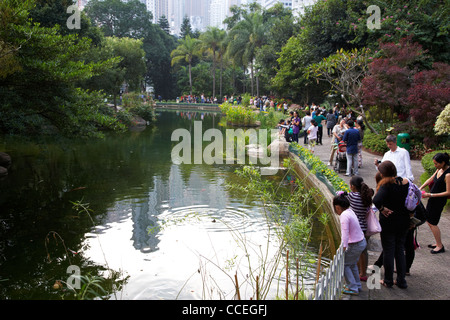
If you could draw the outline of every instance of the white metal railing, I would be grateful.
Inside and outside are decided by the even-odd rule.
[[[339,299],[343,285],[344,279],[344,257],[345,253],[341,244],[337,251],[330,265],[327,269],[325,273],[319,279],[318,284],[317,282],[313,300],[332,300]]]

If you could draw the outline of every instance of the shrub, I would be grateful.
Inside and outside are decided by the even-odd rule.
[[[329,181],[335,192],[340,191],[345,191],[350,192],[350,189],[346,182],[333,170],[328,168],[326,164],[320,160],[320,158],[312,154],[310,150],[305,148],[300,145],[296,143],[292,143],[291,145],[297,155],[301,158],[303,162],[311,167],[311,171],[323,176],[327,180]]]
[[[433,158],[435,154],[440,153],[446,153],[450,154],[450,150],[437,150],[427,154],[422,158],[421,163],[424,169],[428,175],[428,177],[432,175],[436,170],[436,168],[434,166],[432,158]]]
[[[269,108],[268,112],[263,112],[259,113],[257,117],[258,119],[261,123],[261,128],[272,129],[270,128],[275,128],[281,119],[286,119],[287,115],[286,115],[281,112],[276,111],[272,108]]]
[[[218,107],[221,109],[222,114],[225,114],[226,116],[228,109],[233,105],[228,102],[226,102],[222,104]]]
[[[254,124],[256,121],[256,115],[252,110],[252,109],[241,106],[232,106],[227,109],[226,114],[227,122],[229,122],[236,125],[243,125]]]
[[[156,119],[154,108],[150,106],[142,104],[142,105],[137,106],[132,108],[129,110],[131,113],[140,117],[147,121],[152,121]]]
[[[115,115],[119,123],[123,124],[127,126],[132,126],[133,116],[128,110],[124,109],[121,109],[123,110],[118,111]]]
[[[448,104],[438,117],[435,126],[434,131],[435,129],[436,134],[441,135],[446,135],[450,134],[450,104]]]
[[[380,134],[378,135],[373,133],[368,130],[366,130],[364,135],[363,146],[368,149],[374,152],[381,153],[383,154],[389,150],[385,141],[386,136]]]

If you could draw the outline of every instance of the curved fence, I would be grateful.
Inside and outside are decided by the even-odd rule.
[[[319,158],[315,156],[307,149],[297,144],[291,144],[289,150],[292,156],[298,159],[301,163],[300,170],[307,171],[303,173],[308,175],[311,185],[318,187],[323,195],[327,202],[328,211],[332,214],[331,201],[332,197],[337,191],[344,190],[348,191],[348,186],[334,171],[329,169]],[[309,297],[310,300],[335,300],[340,298],[342,289],[344,284],[344,263],[345,253],[341,244],[335,252],[335,254],[329,266],[319,278],[315,290],[314,294]],[[331,222],[336,231],[340,234],[340,224],[338,219],[335,215],[331,215],[332,217]]]
[[[325,274],[320,277],[318,283],[317,283],[313,300],[335,300],[340,298],[341,292],[344,282],[344,261],[345,253],[342,246],[340,246],[335,255],[330,265],[327,269]]]

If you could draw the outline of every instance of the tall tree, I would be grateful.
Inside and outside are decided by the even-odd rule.
[[[179,39],[179,44],[176,49],[172,51],[171,55],[172,59],[172,66],[179,63],[184,62],[188,64],[189,83],[190,89],[190,93],[192,96],[192,62],[194,58],[200,54],[199,47],[200,40],[191,37],[188,35],[183,39]]]
[[[61,35],[59,25],[51,28],[41,26],[28,19],[28,9],[19,5],[20,1],[12,0],[6,0],[0,4],[0,21],[4,21],[3,13],[7,12],[17,20],[13,23],[6,25],[6,29],[0,31],[0,44],[6,44],[12,48],[17,48],[14,58],[18,68],[3,75],[0,80],[0,131],[8,133],[41,133],[44,128],[53,127],[58,129],[60,133],[70,135],[96,135],[100,126],[114,126],[114,121],[103,114],[100,109],[103,97],[97,92],[92,92],[78,88],[78,84],[113,67],[116,62],[114,59],[95,62],[87,62],[86,57],[92,49],[90,38],[79,38],[77,34]],[[6,7],[10,8],[4,11]]]
[[[363,102],[368,105],[391,111],[391,123],[394,117],[394,113],[406,116],[402,124],[394,125],[400,130],[409,132],[416,138],[422,139],[425,145],[431,147],[437,144],[438,140],[433,133],[433,126],[439,114],[450,101],[450,65],[436,61],[429,69],[429,61],[433,59],[423,48],[419,43],[413,42],[409,37],[401,39],[399,43],[380,43],[379,54],[369,65],[369,73],[363,81],[361,91]]]
[[[136,91],[140,90],[145,73],[146,66],[144,61],[145,53],[143,49],[143,41],[131,38],[105,37],[101,47],[96,50],[94,59],[106,60],[108,59],[117,58],[118,62],[116,66],[107,70],[99,76],[94,77],[87,82],[87,87],[103,91],[113,96],[115,106],[117,105],[116,100],[118,94],[121,86],[126,83],[131,91]]]
[[[194,37],[194,33],[191,25],[188,16],[184,16],[180,29],[180,38],[184,39],[187,36]]]
[[[389,1],[381,0],[374,0],[369,4],[378,6],[381,10],[381,15],[380,28],[371,30],[367,28],[365,16],[353,14],[351,19],[345,24],[349,29],[354,30],[355,41],[365,41],[370,49],[376,49],[380,40],[383,42],[399,42],[400,39],[410,37],[412,41],[421,45],[435,61],[450,63],[450,52],[447,47],[450,42],[450,6],[448,0],[393,0]]]
[[[175,38],[162,30],[159,25],[151,23],[152,17],[152,13],[146,10],[146,5],[137,0],[130,0],[126,2],[118,0],[91,0],[86,7],[88,15],[94,23],[102,27],[106,36],[127,37],[137,39],[143,39],[143,47],[146,54],[146,58],[147,73],[145,78],[147,83],[154,86],[155,92],[164,96],[168,97],[172,95],[171,91],[173,86],[173,74],[171,68],[171,60],[170,53],[175,47],[176,43]]]
[[[377,133],[376,131],[367,120],[365,110],[362,101],[361,87],[364,79],[368,73],[368,65],[371,57],[369,48],[360,50],[354,49],[348,52],[342,49],[335,54],[324,59],[319,63],[311,65],[308,69],[309,74],[318,81],[324,81],[330,85],[330,89],[328,93],[340,95],[352,111],[361,116],[372,132]]]
[[[251,79],[251,94],[254,95],[254,66],[257,49],[261,47],[264,43],[266,38],[266,27],[263,22],[263,17],[260,12],[249,12],[245,11],[240,21],[236,23],[229,33],[229,42],[228,51],[230,56],[236,61],[237,61],[246,68],[250,65]]]
[[[162,30],[168,34],[170,34],[170,26],[168,20],[165,15],[162,15],[159,20],[158,23],[159,26]]]
[[[146,36],[152,23],[153,14],[147,10],[145,4],[144,4],[137,0],[130,0],[126,2],[119,0],[107,0],[103,1],[95,0],[90,0],[85,9],[86,12],[95,25],[100,26],[103,31],[105,36],[128,37],[138,39]]]
[[[224,62],[226,55],[228,44],[228,36],[226,31],[224,29],[223,39],[220,41],[218,49],[218,57],[220,65],[219,88],[219,93],[220,99],[222,98],[223,94],[223,78]]]
[[[212,69],[213,81],[212,94],[214,98],[216,95],[216,68],[217,58],[216,54],[220,49],[221,43],[225,40],[226,32],[216,27],[209,27],[206,32],[203,33],[200,37],[201,49],[212,52]]]

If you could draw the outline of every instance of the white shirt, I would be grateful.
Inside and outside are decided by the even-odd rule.
[[[308,136],[308,139],[317,139],[317,137],[318,127],[313,125],[311,125],[308,129],[310,132]]]
[[[312,117],[307,115],[303,117],[302,121],[304,130],[307,131],[311,125],[311,123]]]
[[[340,124],[336,124],[333,129],[332,132],[332,133],[336,133],[337,136],[341,135],[341,139],[342,138],[344,134],[347,129],[345,126],[341,127]],[[332,144],[336,142],[336,139],[334,135],[333,136],[331,140],[331,144]]]
[[[390,150],[386,152],[381,162],[388,160],[394,163],[397,171],[398,176],[406,178],[411,181],[414,181],[414,177],[412,171],[409,152],[405,149],[400,147],[396,147],[398,148],[393,152]]]

